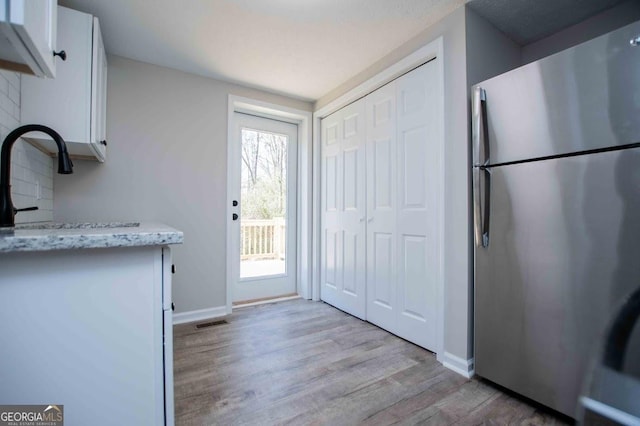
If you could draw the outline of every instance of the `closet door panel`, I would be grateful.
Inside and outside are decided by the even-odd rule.
[[[324,245],[323,258],[324,262],[323,277],[324,277],[323,284],[331,290],[337,291],[339,283],[337,279],[339,275],[338,266],[338,256],[339,258],[338,249],[338,233],[334,230],[326,229],[324,237]]]
[[[399,197],[396,220],[399,268],[397,275],[398,297],[397,334],[424,347],[436,350],[436,270],[437,218],[435,202],[438,160],[433,144],[437,142],[430,131],[435,127],[436,114],[434,93],[435,63],[431,62],[396,80],[398,101],[397,125],[398,149],[398,167],[397,192]]]
[[[327,175],[322,178],[321,198],[323,239],[321,243],[321,300],[364,320],[366,311],[366,245],[365,241],[366,213],[366,169],[364,110],[364,99],[350,105],[322,120],[322,170]]]
[[[367,153],[367,320],[394,333],[396,321],[396,243],[395,216],[397,191],[395,183],[397,174],[396,165],[396,87],[394,81],[369,95],[365,99],[367,125],[366,129]]]
[[[342,252],[340,216],[341,204],[341,145],[340,136],[342,132],[341,126],[342,122],[340,112],[321,121],[322,142],[321,174],[321,208],[322,212],[321,253],[321,298],[329,303],[339,297],[342,287],[342,266],[341,262]]]
[[[342,295],[344,310],[362,319],[366,318],[366,219],[366,169],[364,100],[360,100],[344,108],[342,152],[343,160],[342,192],[343,196],[342,226],[343,234],[343,245],[342,256],[344,286]]]

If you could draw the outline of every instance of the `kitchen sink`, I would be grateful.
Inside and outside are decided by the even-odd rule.
[[[108,223],[45,223],[23,224],[19,224],[14,228],[18,229],[31,230],[44,229],[42,230],[51,229],[94,229],[117,228],[125,228],[140,227],[140,222],[110,222]]]

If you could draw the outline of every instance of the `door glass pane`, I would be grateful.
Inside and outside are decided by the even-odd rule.
[[[285,274],[286,238],[287,162],[287,136],[243,127],[241,131],[242,155],[241,190],[240,278],[249,278]]]

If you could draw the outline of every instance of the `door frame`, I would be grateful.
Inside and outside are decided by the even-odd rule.
[[[297,284],[297,201],[297,173],[298,125],[286,122],[239,112],[235,112],[233,120],[236,140],[229,148],[233,162],[227,165],[230,175],[227,189],[239,203],[238,207],[232,205],[232,220],[234,214],[238,214],[240,220],[232,221],[229,237],[232,244],[232,251],[227,253],[227,262],[232,278],[232,299],[233,303],[275,298],[298,293]],[[242,241],[243,206],[245,201],[242,185],[242,173],[245,167],[243,157],[243,140],[242,135],[244,129],[251,129],[257,133],[285,135],[286,156],[285,167],[286,172],[285,189],[286,209],[283,217],[285,233],[284,243],[285,249],[284,270],[255,276],[242,276],[244,262],[240,253],[243,246]],[[263,154],[262,148],[259,152]]]
[[[312,135],[311,129],[312,121],[312,116],[311,112],[230,94],[228,98],[227,129],[227,166],[231,161],[232,151],[231,146],[234,142],[233,116],[235,112],[245,113],[265,118],[288,122],[298,126],[298,131],[296,208],[297,212],[296,261],[296,288],[299,295],[306,299],[312,299],[311,278],[312,196],[312,151],[311,147]],[[231,237],[232,215],[233,211],[232,204],[233,196],[227,185],[232,181],[231,168],[227,167],[226,209],[224,209],[227,217],[226,238],[227,253],[231,253],[232,241]],[[232,292],[233,280],[230,263],[231,257],[227,255],[226,266],[226,314],[232,314]]]
[[[393,80],[427,62],[436,59],[438,86],[437,101],[439,105],[437,136],[440,141],[437,154],[440,166],[438,171],[439,181],[437,187],[441,189],[437,195],[438,202],[437,215],[439,225],[437,238],[438,252],[437,290],[438,294],[437,331],[436,353],[438,361],[442,362],[444,354],[444,315],[446,291],[444,284],[444,263],[445,243],[444,234],[445,216],[444,212],[445,196],[444,186],[445,182],[444,165],[445,130],[444,121],[445,98],[444,93],[444,63],[443,56],[444,50],[443,37],[440,36],[367,80],[324,106],[313,113],[313,201],[314,211],[312,227],[312,300],[320,301],[320,241],[321,223],[320,198],[321,120],[347,105],[365,96]]]

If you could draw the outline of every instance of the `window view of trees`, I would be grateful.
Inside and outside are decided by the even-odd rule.
[[[262,132],[250,129],[242,129],[242,174],[241,191],[242,195],[241,214],[243,219],[261,219],[266,220],[285,217],[286,207],[286,175],[287,153],[287,137],[283,135]]]

